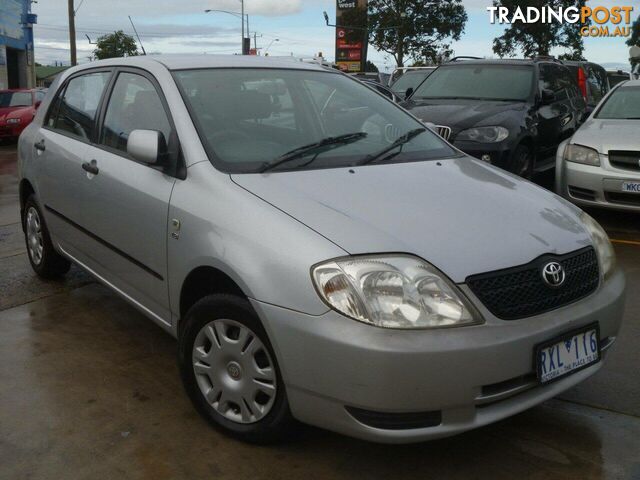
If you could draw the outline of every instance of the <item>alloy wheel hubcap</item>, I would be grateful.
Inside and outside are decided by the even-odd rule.
[[[37,211],[34,207],[30,207],[27,212],[26,222],[27,238],[27,245],[30,257],[37,266],[41,263],[43,254],[43,237],[39,215]]]
[[[274,364],[265,346],[254,332],[241,323],[226,319],[217,319],[206,324],[196,336],[192,352],[192,360],[196,381],[202,394],[210,406],[225,418],[236,423],[248,424],[257,422],[267,415],[273,406],[276,396],[276,376]]]

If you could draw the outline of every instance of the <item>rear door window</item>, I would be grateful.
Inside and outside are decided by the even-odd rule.
[[[51,128],[60,132],[74,136],[87,141],[91,140],[97,111],[103,92],[111,74],[110,72],[96,72],[82,75],[73,78],[68,82],[64,91],[52,106],[47,124]]]

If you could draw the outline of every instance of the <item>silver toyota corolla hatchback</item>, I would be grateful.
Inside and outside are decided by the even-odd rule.
[[[579,383],[597,371],[619,332],[626,284],[606,235],[597,223],[570,203],[532,184],[461,153],[389,100],[340,72],[290,60],[238,57],[180,57],[114,59],[70,69],[60,75],[19,144],[22,218],[31,264],[38,275],[48,278],[64,275],[72,261],[85,269],[179,339],[178,360],[185,388],[197,409],[207,420],[242,439],[259,442],[281,438],[297,420],[360,438],[383,442],[409,442],[447,436],[490,423],[536,405]]]

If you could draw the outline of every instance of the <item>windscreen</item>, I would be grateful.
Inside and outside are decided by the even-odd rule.
[[[630,75],[628,74],[609,73],[608,76],[610,87],[612,88],[620,83],[630,80]]]
[[[32,96],[30,92],[0,92],[0,108],[13,107],[30,106],[32,103]]]
[[[524,101],[530,97],[533,89],[534,71],[532,66],[504,65],[459,64],[439,67],[422,85],[417,88],[412,98],[417,99],[471,99],[513,101]]]
[[[458,152],[413,117],[360,82],[336,72],[312,71],[289,69],[244,69],[204,69],[175,71],[174,75],[193,118],[201,138],[215,166],[223,171],[241,173],[259,172],[272,167],[274,171],[285,170],[341,167],[362,164],[386,148],[392,147],[394,155],[380,160],[387,162],[419,161],[458,156]],[[396,148],[392,145],[403,137],[408,139]],[[418,129],[426,131],[416,134],[406,135]],[[275,166],[288,156],[289,160]]]
[[[404,95],[409,88],[415,89],[428,77],[432,74],[434,70],[417,70],[415,71],[409,71],[400,76],[398,80],[394,82],[391,88],[395,93]]]
[[[632,87],[622,86],[615,90],[604,103],[594,118],[603,119],[627,119],[640,120],[640,87],[636,86]]]

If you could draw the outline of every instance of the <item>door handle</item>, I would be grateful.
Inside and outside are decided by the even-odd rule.
[[[34,148],[39,151],[42,152],[46,150],[44,138],[38,142],[34,144]]]
[[[99,169],[98,169],[96,160],[92,160],[91,163],[86,162],[82,163],[82,169],[91,174],[96,175],[99,173]]]

